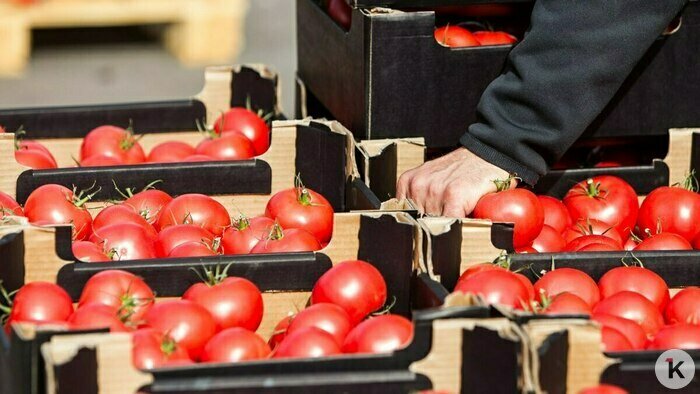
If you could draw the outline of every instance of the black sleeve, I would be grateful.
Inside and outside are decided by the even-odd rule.
[[[503,74],[491,83],[484,93],[478,106],[479,122],[470,126],[468,131],[461,139],[462,145],[485,160],[519,176],[524,182],[533,185],[547,170],[574,143],[612,98],[636,64],[673,19],[682,9],[687,0],[536,0],[534,7],[530,27],[523,40],[511,51]]]

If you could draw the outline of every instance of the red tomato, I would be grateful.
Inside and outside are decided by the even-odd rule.
[[[323,248],[316,238],[309,232],[302,229],[295,229],[281,230],[280,226],[275,223],[270,238],[261,240],[251,249],[250,253],[254,254],[271,253],[283,253],[316,251]]]
[[[163,208],[162,212],[156,223],[156,227],[160,232],[167,227],[179,224],[192,224],[200,226],[216,236],[221,236],[224,230],[231,225],[231,220],[225,207],[211,197],[200,194],[186,194],[175,198]]]
[[[55,159],[48,149],[41,144],[34,141],[22,140],[17,143],[15,153],[15,160],[22,165],[36,170],[45,169],[53,169],[58,167]]]
[[[148,259],[156,258],[155,247],[155,236],[146,231],[142,226],[131,223],[117,223],[96,230],[89,240],[96,244],[109,253],[114,261],[122,261]]]
[[[553,298],[562,293],[568,292],[581,298],[591,307],[595,306],[600,300],[600,296],[598,287],[593,279],[583,271],[571,268],[558,268],[544,274],[534,285],[535,295],[543,294],[549,298]]]
[[[150,328],[145,328],[135,331],[132,337],[132,362],[137,369],[148,370],[160,367],[180,365],[187,365],[193,363],[185,349],[179,345],[170,337]]]
[[[226,135],[230,133],[240,134],[252,142],[256,157],[264,153],[269,149],[270,143],[270,130],[266,122],[254,112],[245,108],[239,107],[235,107],[230,109],[217,119],[213,126],[217,134]]]
[[[600,384],[600,385],[593,387],[586,388],[578,392],[578,394],[627,394],[629,393],[625,390],[616,386],[604,384]]]
[[[600,313],[613,315],[631,320],[637,323],[641,326],[648,338],[651,338],[663,325],[663,318],[657,307],[650,301],[639,293],[628,291],[623,291],[603,299],[593,309],[594,314]]]
[[[170,300],[155,304],[148,312],[145,318],[146,326],[153,328],[161,332],[168,333],[176,343],[185,349],[193,360],[198,360],[200,355],[209,339],[216,333],[216,323],[209,311],[200,305],[188,300]]]
[[[82,194],[76,195],[69,189],[59,185],[51,184],[41,186],[33,191],[29,196],[25,204],[24,212],[30,223],[35,223],[43,225],[52,224],[73,224],[73,240],[85,240],[91,232],[92,217],[84,206],[87,201],[89,196],[83,198]]]
[[[563,237],[553,228],[547,225],[544,225],[539,235],[535,239],[532,244],[532,248],[541,253],[554,253],[563,251],[567,244]]]
[[[153,163],[162,163],[181,162],[185,159],[195,154],[195,148],[185,142],[179,141],[166,141],[153,147],[147,157],[147,161]]]
[[[539,253],[537,250],[530,246],[525,246],[527,247],[517,248],[516,247],[515,252],[518,254],[532,254]]]
[[[700,287],[688,287],[675,294],[665,308],[665,319],[668,324],[682,323],[695,324],[700,324]]]
[[[209,275],[212,283],[198,283],[191,286],[182,297],[182,299],[191,301],[205,308],[213,317],[217,330],[234,327],[241,327],[251,331],[257,330],[262,319],[264,307],[261,293],[255,284],[243,278],[235,277],[228,277],[220,281],[216,278]]]
[[[172,249],[169,253],[167,257],[172,258],[201,257],[212,256],[220,255],[213,248],[211,245],[201,241],[194,241],[192,242],[186,242],[179,245]]]
[[[269,201],[266,207],[265,215],[270,218],[275,220],[285,229],[299,228],[307,231],[316,237],[321,244],[327,244],[331,239],[333,228],[333,209],[329,202],[321,195],[309,189],[302,187],[297,187],[281,191],[275,194]]]
[[[566,207],[560,200],[553,197],[540,195],[541,196],[537,196],[543,209],[544,215],[544,224],[554,228],[557,232],[561,233],[573,223]]]
[[[585,219],[595,219],[611,225],[626,239],[635,226],[639,208],[638,198],[633,188],[626,182],[618,177],[605,175],[595,177],[579,183],[568,192],[563,201],[574,220]]]
[[[209,245],[211,245],[214,240],[214,235],[205,229],[199,226],[191,224],[179,224],[162,229],[158,235],[155,245],[156,253],[157,257],[167,257],[173,249],[182,244],[192,242],[203,242]]]
[[[517,309],[523,309],[529,305],[529,297],[528,290],[518,278],[510,272],[497,270],[491,270],[472,275],[463,281],[458,281],[455,290],[466,294],[480,295],[490,304],[502,304]]]
[[[330,17],[337,23],[347,31],[350,29],[352,17],[352,9],[345,0],[328,0],[327,7],[327,11]]]
[[[218,160],[206,155],[200,154],[194,154],[183,159],[183,162],[205,162],[216,161]]]
[[[482,263],[473,265],[466,269],[459,277],[458,282],[460,282],[475,274],[486,271],[496,270],[500,270],[507,271],[507,270],[499,265],[491,263]]]
[[[341,354],[341,349],[332,335],[318,328],[309,326],[302,328],[293,333],[288,334],[275,350],[273,354],[273,358],[315,358]]]
[[[348,335],[342,347],[343,352],[348,353],[372,353],[376,354],[387,353],[403,348],[409,345],[412,340],[414,333],[413,323],[407,319],[401,316],[388,314],[370,318],[357,325]]]
[[[226,329],[216,334],[207,342],[201,355],[201,362],[214,362],[225,363],[264,359],[270,355],[271,350],[267,343],[257,334],[243,328],[235,327]]]
[[[578,219],[575,224],[565,230],[563,234],[562,234],[567,242],[570,243],[577,238],[589,235],[602,235],[612,239],[621,245],[623,243],[623,239],[619,232],[612,226],[604,222],[593,219]]]
[[[101,247],[94,243],[87,241],[77,241],[72,244],[72,251],[75,257],[78,261],[85,262],[104,262],[111,261],[111,259],[105,252]]]
[[[126,205],[113,205],[105,208],[97,214],[93,220],[92,227],[94,233],[101,229],[110,225],[125,223],[131,223],[142,227],[150,238],[155,238],[159,235],[151,224],[150,224],[130,206]]]
[[[83,140],[80,154],[81,162],[93,156],[100,155],[115,157],[122,160],[126,164],[136,164],[145,162],[145,155],[141,146],[131,130],[126,130],[122,128],[114,126],[100,126],[90,131]]]
[[[119,166],[127,164],[121,159],[119,157],[109,156],[98,154],[80,161],[79,166],[82,167],[96,167]]]
[[[625,251],[629,251],[633,250],[637,247],[638,243],[634,238],[635,237],[630,237],[625,243],[623,246],[623,248]]]
[[[13,300],[8,320],[8,327],[15,322],[30,322],[38,324],[67,321],[67,320],[73,312],[73,305],[70,296],[60,287],[51,283],[37,281],[39,282],[31,282],[22,286],[16,294]]]
[[[319,303],[310,306],[296,314],[291,321],[287,330],[288,335],[304,327],[316,327],[325,331],[332,335],[341,347],[352,327],[349,316],[343,308],[337,305],[329,303]]]
[[[140,278],[126,271],[114,270],[107,270],[95,274],[85,283],[78,304],[78,308],[91,304],[103,304],[118,309],[121,320],[135,324],[139,324],[143,319],[155,300],[155,295],[148,285]]]
[[[692,245],[684,238],[675,234],[667,232],[663,232],[651,236],[645,239],[636,246],[634,250],[693,250]]]
[[[517,38],[507,33],[500,31],[477,31],[473,33],[474,38],[478,41],[480,45],[484,46],[501,45],[509,45],[513,44],[517,42]]]
[[[649,344],[648,349],[668,350],[669,349],[700,349],[700,326],[689,324],[680,323],[678,324],[664,327],[659,330]]]
[[[660,276],[652,271],[645,268],[633,266],[624,266],[615,268],[605,273],[600,279],[598,283],[601,296],[603,299],[623,291],[629,291],[639,293],[651,301],[658,307],[660,311],[663,311],[670,298],[667,284]]]
[[[0,220],[8,216],[24,216],[24,212],[19,204],[12,197],[5,193],[0,191]]]
[[[78,330],[83,330],[109,328],[111,332],[126,332],[130,331],[119,318],[118,313],[118,309],[112,306],[97,304],[89,304],[78,308],[68,319],[71,329]]]
[[[591,308],[589,304],[581,298],[573,293],[564,292],[555,296],[548,305],[545,306],[544,314],[549,315],[591,315]]]
[[[468,30],[458,26],[450,26],[449,25],[441,27],[435,29],[434,34],[435,39],[440,45],[448,47],[470,47],[479,46],[480,44],[476,37]]]
[[[196,154],[208,156],[216,160],[245,160],[255,157],[255,148],[249,139],[242,135],[234,133],[230,133],[217,137],[203,140],[196,148]]]
[[[596,313],[592,315],[591,319],[606,327],[612,328],[622,333],[627,339],[631,345],[631,350],[642,350],[646,347],[647,341],[647,336],[641,326],[634,321],[624,318],[608,314]]]
[[[226,229],[223,234],[221,241],[221,245],[225,254],[232,255],[243,254],[247,254],[262,240],[268,236],[275,222],[271,219],[267,217],[257,217],[250,219],[242,217],[234,222],[232,226]]]
[[[530,280],[525,276],[522,274],[513,272],[513,273],[520,281],[525,287],[527,290],[528,296],[528,300],[534,300],[535,298],[535,292],[534,287]]]
[[[586,235],[574,239],[574,240],[568,243],[564,250],[571,252],[577,252],[592,245],[602,245],[602,247],[598,247],[595,249],[602,249],[603,247],[607,247],[607,251],[614,250],[621,251],[622,247],[620,243],[613,239],[603,235]],[[592,251],[590,248],[587,250]]]
[[[154,225],[159,217],[164,207],[174,199],[171,196],[164,192],[159,190],[154,190],[152,189],[143,191],[131,196],[123,202],[123,205],[131,207],[145,219],[150,224]]]
[[[660,187],[651,192],[645,199],[641,205],[637,224],[642,235],[646,236],[647,230],[653,234],[659,229],[664,232],[670,232],[681,236],[689,242],[693,241],[700,233],[700,197],[695,192],[679,187]]]
[[[294,316],[290,315],[284,318],[278,322],[273,331],[273,335],[269,339],[268,343],[271,349],[275,350],[282,341],[286,336],[287,331],[293,317]]]
[[[585,246],[577,250],[577,252],[605,252],[620,251],[619,247],[614,246],[609,245],[611,244],[596,243],[592,243]]]
[[[351,260],[338,263],[320,277],[312,289],[311,304],[332,303],[340,306],[347,312],[353,327],[371,313],[378,310],[385,304],[387,295],[387,286],[380,272],[372,265],[366,262],[358,260]]]
[[[532,192],[524,189],[511,189],[488,194],[482,197],[478,202],[472,214],[474,218],[489,219],[495,222],[499,222],[514,223],[513,247],[518,248],[530,245],[534,239],[538,236],[542,229],[544,222],[544,213],[542,207],[537,198]]]
[[[618,352],[631,351],[635,350],[631,343],[623,333],[616,329],[609,327],[604,326],[601,330],[601,338],[603,346],[605,352]]]

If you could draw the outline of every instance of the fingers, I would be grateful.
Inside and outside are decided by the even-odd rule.
[[[409,183],[411,179],[411,173],[414,171],[410,170],[401,175],[397,183],[396,194],[396,198],[401,200],[407,198],[408,188]]]

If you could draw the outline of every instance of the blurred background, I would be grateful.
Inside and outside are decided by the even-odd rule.
[[[36,28],[31,30],[31,50],[26,64],[20,72],[0,73],[0,108],[126,102],[185,98],[198,93],[203,84],[203,64],[185,66],[166,48],[160,38],[168,25],[150,25],[146,26],[122,26],[78,28]],[[235,0],[248,7],[247,14],[239,23],[244,23],[243,47],[238,56],[231,56],[226,62],[218,61],[211,64],[264,63],[278,70],[282,83],[283,108],[286,114],[293,114],[294,74],[296,64],[295,0]],[[11,11],[5,10],[3,20],[9,15],[36,12],[47,3],[67,1],[80,4],[84,0],[46,0],[44,4],[14,5],[9,5],[0,0],[0,7],[14,7]],[[14,34],[13,30],[0,28],[0,40],[6,40]],[[219,45],[219,39],[213,33],[209,45]],[[238,34],[233,28],[230,34]]]

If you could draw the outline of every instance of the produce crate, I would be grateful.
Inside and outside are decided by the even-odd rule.
[[[168,50],[186,65],[199,65],[229,62],[242,50],[244,43],[244,24],[248,6],[248,0],[131,0],[127,1],[115,0],[88,1],[84,0],[42,0],[30,5],[15,4],[7,1],[0,3],[0,12],[4,17],[4,23],[0,30],[0,46],[4,55],[0,61],[0,74],[17,74],[23,71],[30,57],[32,30],[47,28],[97,27],[168,24],[163,40]]]
[[[372,7],[379,5],[402,7],[426,6],[435,7],[436,1],[353,1],[352,22],[348,32],[336,24],[321,7],[319,0],[297,0],[299,98],[306,103],[299,106],[300,114],[316,116],[330,114],[349,128],[359,139],[376,139],[424,136],[428,147],[449,147],[457,145],[467,126],[476,121],[476,107],[482,93],[489,83],[500,74],[511,46],[460,48],[443,47],[434,40],[433,33],[437,19],[443,17],[431,11],[402,11]],[[695,53],[700,6],[692,0],[683,13],[681,25],[670,34],[660,37],[623,85],[615,97],[584,135],[586,139],[630,138],[665,135],[670,128],[693,127],[700,124],[700,115],[692,105],[700,79],[696,71],[699,62]],[[533,2],[513,1],[445,1],[439,5],[471,5],[488,3],[509,4],[517,8],[512,14],[494,21],[496,25],[521,37],[528,23],[529,8]],[[452,103],[446,110],[444,103]]]

